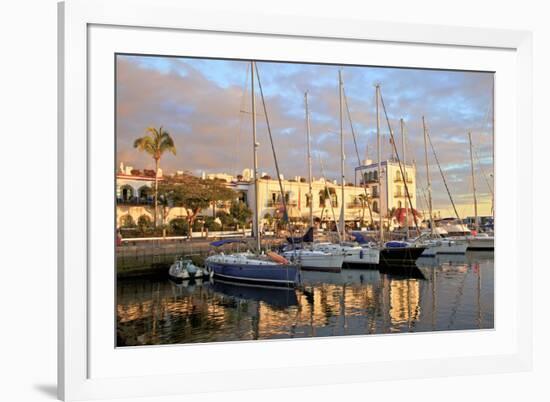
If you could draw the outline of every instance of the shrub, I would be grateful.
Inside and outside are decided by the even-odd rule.
[[[201,219],[195,219],[193,222],[193,232],[200,232],[202,230],[203,224]]]
[[[138,219],[137,225],[140,232],[144,234],[151,232],[153,228],[152,222],[150,217],[146,215],[141,215]]]
[[[171,234],[178,236],[187,236],[188,234],[188,225],[187,221],[183,218],[175,218],[170,221],[169,226],[169,230]]]
[[[231,215],[224,211],[219,211],[216,213],[216,217],[221,221],[221,230],[224,230],[233,229],[235,225],[234,224],[234,220],[232,216]]]
[[[214,220],[216,219],[212,217],[208,217],[206,218],[205,219],[205,228],[206,228],[210,231],[220,231],[222,227],[223,226]]]
[[[120,227],[123,228],[134,228],[136,225],[132,216],[128,214],[121,217],[121,223]]]

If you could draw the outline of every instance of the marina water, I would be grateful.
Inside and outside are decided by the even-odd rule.
[[[375,270],[344,270],[340,273],[302,272],[302,286],[297,289],[276,289],[248,286],[220,281],[188,282],[177,284],[169,280],[131,279],[117,280],[117,346],[150,345],[315,337],[477,329],[490,329],[494,327],[494,258],[492,252],[469,252],[464,255],[440,255],[434,258],[419,258],[417,268],[404,271],[382,272]]]

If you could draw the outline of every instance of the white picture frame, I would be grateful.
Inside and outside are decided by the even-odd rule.
[[[252,389],[480,373],[493,373],[530,370],[532,359],[531,277],[532,272],[530,195],[532,191],[531,152],[532,37],[529,32],[345,20],[325,20],[296,16],[216,14],[187,9],[178,0],[140,1],[118,0],[70,0],[59,4],[59,300],[58,387],[59,397],[65,400],[157,396],[194,392]],[[113,221],[107,218],[105,227],[90,220],[90,211],[101,203],[101,188],[94,183],[112,172],[108,164],[103,168],[95,162],[100,154],[94,142],[99,127],[108,131],[114,122],[96,106],[109,98],[98,86],[103,79],[108,84],[110,67],[102,57],[121,50],[115,47],[122,42],[132,50],[154,53],[156,34],[168,38],[177,35],[212,35],[233,40],[271,41],[273,50],[289,54],[293,50],[278,48],[278,42],[318,41],[342,53],[337,57],[345,58],[352,47],[365,46],[376,54],[375,47],[414,48],[415,53],[448,52],[448,60],[430,63],[403,52],[406,66],[461,68],[477,65],[490,69],[493,62],[497,76],[506,77],[501,94],[496,83],[496,100],[508,93],[507,101],[496,107],[496,211],[511,218],[506,230],[517,234],[505,239],[497,239],[496,267],[506,274],[497,277],[495,292],[503,304],[496,303],[495,330],[490,332],[464,331],[449,333],[345,337],[317,340],[265,341],[209,345],[133,348],[117,351],[108,342],[110,316],[103,314],[111,301],[107,296],[103,305],[94,294],[112,288],[112,284],[98,285],[114,279],[113,271],[101,274],[92,269],[97,260],[108,260],[113,253],[100,244],[102,237],[113,243],[105,232]],[[359,353],[344,361],[334,350],[367,350],[374,343],[380,352],[395,344],[402,357]],[[175,355],[187,356],[188,361],[200,363],[180,372],[170,363]],[[298,350],[304,355],[289,366],[275,358]],[[437,352],[451,341],[456,351],[445,357]],[[396,65],[388,55],[381,51],[381,59]],[[217,357],[226,363],[212,369]],[[137,362],[152,366],[150,370],[135,366]],[[246,52],[261,52],[258,47],[250,46]],[[138,45],[131,35],[142,35]],[[326,353],[317,353],[321,345]],[[196,387],[182,387],[187,382]],[[508,140],[498,142],[499,135]],[[507,192],[506,200],[498,197]]]

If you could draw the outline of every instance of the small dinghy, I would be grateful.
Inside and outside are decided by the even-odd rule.
[[[179,281],[193,279],[205,278],[210,276],[209,268],[202,268],[194,265],[190,259],[179,258],[169,267],[169,276],[174,280]]]

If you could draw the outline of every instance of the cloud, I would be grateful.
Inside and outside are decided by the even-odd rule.
[[[246,85],[249,63],[241,61],[211,60],[159,57],[117,56],[117,160],[141,168],[153,168],[152,158],[132,148],[133,140],[142,135],[148,126],[163,126],[175,138],[177,156],[165,155],[160,164],[166,172],[178,170],[239,173],[244,168],[252,166],[252,149],[250,84]],[[376,125],[374,85],[380,83],[383,98],[400,153],[401,149],[399,119],[404,118],[407,135],[407,159],[416,161],[418,170],[417,179],[420,186],[426,186],[422,117],[426,119],[428,130],[453,196],[463,204],[471,195],[471,180],[467,132],[471,130],[476,152],[476,178],[480,202],[486,206],[489,194],[484,173],[492,173],[492,73],[346,66],[342,71],[347,99],[357,137],[360,159],[376,157]],[[258,66],[279,163],[285,177],[306,176],[306,144],[304,110],[304,92],[308,90],[314,159],[314,176],[320,176],[320,167],[316,154],[321,155],[327,178],[339,178],[340,159],[338,66],[259,62]],[[260,96],[256,97],[260,171],[273,174],[275,170]],[[434,157],[429,149],[429,157],[435,208],[444,210],[450,203]],[[344,116],[346,167],[346,179],[352,182],[357,159],[347,116]],[[385,159],[391,155],[387,124],[381,110],[382,155]]]

